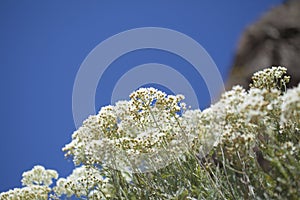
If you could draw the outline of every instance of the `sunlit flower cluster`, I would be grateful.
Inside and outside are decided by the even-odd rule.
[[[86,197],[98,199],[106,198],[111,196],[111,192],[109,188],[108,178],[104,178],[103,174],[99,173],[101,171],[94,168],[84,166],[73,169],[73,173],[66,178],[62,178],[58,179],[56,185],[53,190],[58,198],[59,198],[65,195],[68,197],[74,196],[78,197]]]
[[[75,164],[98,164],[112,167],[123,170],[149,170],[169,163],[165,160],[170,160],[170,155],[180,153],[182,149],[188,145],[188,141],[182,138],[191,138],[192,131],[187,129],[193,125],[185,121],[193,118],[188,117],[189,113],[185,113],[185,104],[181,102],[184,98],[182,95],[166,95],[165,93],[153,88],[142,88],[130,94],[130,101],[118,101],[115,106],[107,106],[102,108],[97,115],[90,116],[77,131],[73,134],[71,143],[67,145],[63,150],[67,152],[66,155],[73,156]],[[154,162],[156,166],[150,166],[150,162]]]
[[[261,89],[263,88],[268,89],[276,88],[280,90],[284,89],[285,91],[286,87],[286,84],[289,82],[290,78],[287,74],[286,76],[287,69],[284,67],[279,67],[281,66],[277,67],[274,67],[265,69],[261,71],[255,72],[252,78],[252,82],[253,81],[250,85],[250,87],[253,87]]]
[[[43,166],[37,165],[31,170],[23,173],[22,184],[26,187],[20,188],[16,188],[0,194],[0,199],[6,200],[13,199],[19,200],[28,199],[39,199],[43,200],[43,199],[47,200],[50,193],[52,189],[51,190],[50,186],[52,183],[52,179],[57,179],[58,177],[58,173],[54,170],[46,170]]]
[[[31,200],[29,199],[40,200],[47,200],[49,195],[49,193],[51,190],[49,187],[36,185],[34,186],[19,188],[15,188],[6,192],[1,193],[0,195],[0,199],[3,200],[21,200],[26,199]]]
[[[41,185],[49,186],[53,183],[52,180],[53,179],[57,179],[58,177],[58,173],[54,170],[46,170],[43,166],[37,165],[31,170],[23,173],[22,177],[23,175],[22,183],[24,186]]]
[[[282,96],[282,86],[285,86],[289,80],[289,76],[286,75],[286,68],[282,67],[274,67],[255,73],[252,78],[253,82],[250,86],[249,92],[247,91],[240,86],[234,86],[231,90],[224,93],[219,101],[212,107],[217,106],[218,108],[214,110],[215,119],[219,118],[219,121],[213,120],[214,127],[218,124],[223,126],[218,128],[222,133],[221,142],[229,148],[232,148],[231,143],[235,149],[236,148],[248,146],[248,151],[252,150],[257,141],[261,139],[262,132],[272,134],[276,131],[278,131],[278,124],[281,122],[279,117],[283,113],[290,112],[291,110],[295,110],[297,100],[299,104],[299,96],[295,95],[297,89],[290,90]],[[293,91],[293,99],[296,101],[290,104],[293,105],[293,109],[289,108],[285,110],[284,106],[289,102],[287,98],[292,99],[289,97]],[[293,116],[294,116],[297,111],[293,111]],[[295,119],[299,119],[298,115]]]

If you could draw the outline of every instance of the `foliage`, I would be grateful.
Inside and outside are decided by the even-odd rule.
[[[66,178],[59,178],[53,187],[52,179],[58,179],[58,174],[53,170],[47,170],[40,166],[36,166],[30,171],[23,174],[23,188],[17,188],[0,194],[0,199],[66,199],[72,196],[82,199],[260,199],[300,199],[300,144],[299,140],[300,128],[300,84],[295,88],[286,90],[286,85],[290,78],[286,74],[286,69],[282,67],[273,67],[254,74],[249,91],[245,91],[242,87],[236,86],[224,93],[219,101],[203,111],[197,110],[188,110],[182,101],[184,97],[180,95],[175,96],[166,94],[153,88],[141,88],[130,95],[130,101],[120,101],[114,106],[103,107],[97,115],[90,116],[72,136],[72,141],[63,148],[67,156],[72,158],[76,167],[71,175]]]

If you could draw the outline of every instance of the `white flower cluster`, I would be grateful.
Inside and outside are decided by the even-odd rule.
[[[207,132],[212,132],[219,133],[215,135],[222,136],[214,143],[218,142],[231,144],[240,144],[235,141],[240,140],[246,144],[250,144],[254,140],[255,136],[255,131],[252,126],[250,122],[254,117],[261,114],[260,108],[263,104],[263,98],[262,94],[255,90],[248,93],[240,86],[235,86],[229,91],[224,93],[221,98],[220,101],[213,105],[209,108],[203,111],[202,117],[200,121],[202,129],[203,129]],[[219,137],[215,137],[216,139]]]
[[[110,186],[108,182],[108,178],[104,178],[103,174],[100,173],[100,170],[93,168],[85,166],[81,166],[74,169],[72,174],[66,178],[62,178],[58,179],[56,185],[53,189],[55,193],[57,198],[66,195],[68,198],[74,195],[79,198],[82,197],[88,197],[91,199],[99,199],[106,198],[110,197],[111,193],[109,189]]]
[[[33,186],[20,188],[16,188],[0,194],[0,199],[3,200],[47,200],[49,195],[49,192],[52,190],[48,187],[46,186],[42,186],[37,185]]]
[[[279,67],[281,66],[277,67],[274,67],[265,69],[261,71],[256,72],[252,77],[253,84],[252,82],[250,85],[250,87],[260,88],[260,89],[264,88],[269,89],[276,88],[280,90],[283,89],[285,90],[286,88],[286,84],[289,82],[290,78],[290,77],[286,75],[287,69],[284,67]]]
[[[21,181],[24,186],[41,185],[49,186],[53,183],[52,179],[57,179],[58,177],[58,173],[54,170],[46,170],[43,166],[37,165],[31,170],[23,173],[23,177],[22,181]]]
[[[289,126],[289,128],[293,128],[299,131],[300,117],[300,84],[295,88],[287,90],[288,91],[282,94],[281,88],[278,87],[278,82],[284,85],[288,83],[289,77],[285,75],[286,71],[286,68],[280,67],[273,67],[270,69],[266,69],[262,71],[255,73],[253,77],[253,83],[249,91],[245,91],[241,86],[235,86],[229,91],[223,94],[219,102],[202,112],[207,114],[202,116],[200,122],[204,122],[201,128],[206,127],[208,131],[219,131],[221,136],[221,142],[227,145],[232,144],[236,147],[241,144],[245,144],[250,151],[257,141],[262,139],[262,132],[264,135],[280,133],[285,128],[284,124],[294,124],[294,127]],[[209,120],[205,120],[203,116],[207,116]]]
[[[275,94],[274,100],[281,94],[275,89],[271,92],[264,88],[259,89],[253,87],[247,93],[242,87],[237,85],[232,88],[232,90],[225,92],[222,96],[219,102],[207,109],[203,111],[205,117],[200,120],[204,122],[203,123],[202,127],[206,127],[207,131],[213,132],[218,131],[221,136],[221,143],[232,143],[238,145],[241,143],[236,140],[242,141],[246,144],[250,144],[253,143],[256,136],[257,119],[261,117],[261,119],[265,120],[266,112],[267,114],[266,107],[272,103],[268,96],[270,92]],[[258,77],[262,76],[262,73],[254,75],[254,77]],[[255,80],[254,83],[258,83]]]
[[[15,200],[32,199],[47,200],[49,195],[51,191],[50,185],[53,183],[51,179],[57,179],[58,177],[58,173],[54,170],[46,170],[43,166],[37,165],[31,170],[23,173],[22,184],[26,187],[20,188],[16,188],[0,194],[0,200]]]
[[[172,155],[176,156],[181,154],[195,136],[194,132],[188,129],[195,126],[196,122],[190,123],[185,120],[195,120],[189,116],[190,112],[185,113],[186,107],[181,101],[185,98],[181,95],[168,95],[153,88],[142,88],[130,94],[130,101],[123,101],[117,102],[115,106],[107,106],[102,108],[97,115],[90,116],[77,131],[73,134],[71,143],[66,145],[63,149],[67,156],[72,156],[76,165],[83,163],[89,165],[94,164],[98,164],[115,168],[122,170],[138,170],[147,171],[165,166],[175,158]]]

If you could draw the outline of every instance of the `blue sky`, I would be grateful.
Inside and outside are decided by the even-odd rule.
[[[244,28],[259,17],[264,11],[281,2],[277,0],[253,1],[198,1],[194,0],[184,1],[86,1],[57,1],[42,1],[32,0],[28,1],[2,0],[0,4],[0,88],[1,92],[0,107],[1,112],[0,153],[3,159],[0,166],[0,192],[13,187],[19,187],[22,172],[30,169],[38,163],[48,168],[56,169],[62,177],[68,175],[74,166],[72,162],[65,159],[61,148],[70,141],[72,133],[75,129],[72,113],[72,96],[73,84],[79,67],[91,50],[104,40],[120,32],[139,27],[162,27],[172,29],[183,33],[194,39],[203,46],[213,59],[225,79],[232,61],[233,56],[238,39]],[[122,65],[131,66],[151,62],[165,63],[171,66],[180,65],[182,61],[172,55],[159,51],[150,50],[136,52],[122,57],[114,62],[100,81],[98,87],[107,89],[102,93],[96,93],[96,109],[109,103],[111,91],[116,82],[117,66]],[[197,90],[202,98],[200,107],[205,108],[209,104],[205,85]],[[191,74],[190,81],[196,81]]]

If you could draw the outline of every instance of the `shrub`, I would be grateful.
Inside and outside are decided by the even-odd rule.
[[[72,158],[76,167],[71,175],[66,178],[59,178],[52,188],[52,179],[58,179],[58,174],[53,170],[47,170],[40,166],[36,166],[30,171],[23,174],[23,188],[17,188],[0,194],[0,199],[66,199],[72,196],[83,199],[298,199],[300,195],[300,145],[299,141],[300,127],[300,84],[295,88],[286,90],[286,85],[290,78],[286,74],[286,69],[282,67],[273,67],[254,74],[248,92],[238,85],[224,93],[219,101],[203,111],[186,109],[182,95],[175,96],[166,94],[153,88],[143,88],[131,93],[129,101],[120,101],[114,106],[103,107],[97,115],[90,116],[72,136],[72,141],[63,148],[67,157]]]

